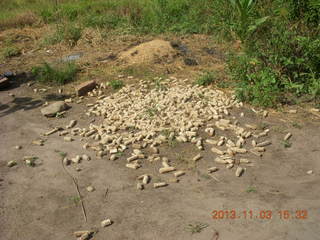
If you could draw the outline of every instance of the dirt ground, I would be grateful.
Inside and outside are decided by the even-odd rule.
[[[85,98],[81,104],[71,103],[71,109],[67,111],[64,118],[46,118],[39,112],[44,102],[65,97],[58,95],[55,87],[50,88],[46,93],[34,93],[32,89],[44,87],[39,85],[27,86],[28,77],[19,77],[12,88],[0,92],[0,240],[37,240],[41,239],[54,240],[77,239],[71,234],[75,231],[92,229],[97,231],[93,239],[100,240],[110,239],[114,240],[187,239],[211,240],[248,239],[273,240],[298,239],[319,240],[320,228],[320,194],[319,190],[320,176],[319,144],[320,140],[319,128],[320,124],[319,118],[306,111],[308,107],[295,106],[291,107],[298,110],[297,114],[288,114],[285,107],[282,112],[271,111],[266,119],[253,112],[250,105],[240,110],[232,110],[230,115],[238,117],[241,110],[246,116],[239,119],[241,124],[248,123],[266,126],[271,130],[268,138],[273,142],[262,158],[254,157],[254,165],[248,166],[243,176],[236,178],[233,171],[219,171],[214,174],[216,180],[207,174],[207,168],[213,165],[214,154],[210,150],[209,146],[205,146],[202,159],[195,166],[189,167],[182,162],[178,163],[187,170],[187,174],[181,177],[179,183],[170,183],[167,187],[154,189],[150,183],[143,191],[136,190],[136,177],[147,172],[157,179],[159,164],[148,164],[142,169],[133,170],[124,167],[127,155],[123,155],[117,161],[110,161],[106,158],[98,159],[93,153],[82,148],[83,143],[78,140],[66,143],[57,133],[44,138],[42,134],[57,126],[65,126],[73,119],[77,119],[79,127],[87,127],[90,121],[100,119],[85,115],[86,104],[92,102],[93,98]],[[155,67],[157,73],[166,73],[168,68],[174,69],[169,73],[182,78],[209,67],[223,66],[223,57],[199,55],[201,47],[196,48],[200,37],[192,44],[192,37],[185,39],[184,43],[191,48],[194,54],[202,64],[198,66],[185,66],[181,64]],[[71,178],[63,169],[61,157],[58,151],[67,153],[69,157],[87,153],[93,160],[72,166],[66,168],[77,180],[87,216],[87,222],[84,221],[80,201]],[[173,148],[163,144],[160,148],[160,154],[176,162],[180,159],[192,158],[200,151],[193,145],[180,143]],[[81,75],[88,78],[107,79],[112,75],[123,73],[127,76],[136,72],[121,72],[122,66],[112,65],[114,72],[103,76],[111,62],[99,63],[88,58],[89,66]],[[28,61],[35,57],[26,55],[2,64],[0,69],[27,69]],[[212,212],[221,210],[228,211],[236,210],[237,218],[231,219],[226,216],[214,220]],[[93,47],[94,51],[106,53],[103,49],[110,48],[109,52],[116,52],[117,42],[101,43],[101,48]],[[35,156],[39,158],[37,166],[29,167],[23,162],[23,156]],[[285,148],[282,139],[287,132],[292,132],[291,147]],[[100,222],[107,218],[111,218],[114,224],[105,228],[100,228]],[[44,146],[34,146],[31,142],[40,138],[45,140]],[[263,219],[264,211],[272,211],[272,219]],[[16,166],[9,168],[6,163],[11,160],[19,162]],[[69,93],[75,83],[65,86],[65,93]],[[85,190],[90,184],[96,189],[93,193]],[[90,51],[79,47],[68,52]],[[283,213],[287,209],[290,213],[290,217],[283,219]],[[206,227],[192,234],[199,224]],[[205,38],[202,46],[209,43],[211,39]],[[15,145],[22,145],[22,150],[15,149]],[[40,56],[46,55],[42,48]],[[130,47],[130,40],[124,44]],[[82,171],[77,171],[75,167],[80,167]],[[119,49],[125,49],[123,44]],[[40,58],[34,61],[42,62]],[[9,96],[9,92],[16,96]],[[310,169],[313,173],[307,174]]]

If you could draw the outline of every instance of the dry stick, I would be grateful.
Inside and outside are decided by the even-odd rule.
[[[105,200],[107,199],[108,191],[109,193],[109,188],[107,188],[104,196]]]
[[[215,180],[218,182],[220,182],[220,180],[214,176],[210,175],[208,176],[210,176]]]
[[[76,179],[68,172],[63,163],[63,158],[61,162],[64,170],[70,177],[72,179],[77,191],[78,195],[78,196],[80,199],[82,210],[83,216],[86,223],[87,221],[87,217],[86,213],[82,199],[79,189]]]

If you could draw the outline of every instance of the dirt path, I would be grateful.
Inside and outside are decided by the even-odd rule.
[[[138,240],[161,239],[203,239],[207,240],[250,239],[272,240],[297,239],[318,239],[320,231],[319,192],[320,175],[319,146],[319,121],[309,117],[300,121],[303,116],[298,113],[294,120],[288,115],[275,113],[262,120],[248,108],[245,112],[246,117],[242,120],[258,124],[268,124],[270,128],[272,144],[262,159],[257,159],[256,163],[240,178],[236,178],[232,171],[220,171],[215,174],[219,182],[208,176],[206,170],[213,160],[212,154],[206,153],[204,158],[177,183],[171,183],[167,188],[153,189],[151,185],[142,191],[136,190],[136,178],[146,170],[133,171],[123,167],[126,155],[113,162],[104,158],[98,159],[92,153],[81,148],[82,143],[77,140],[67,144],[56,134],[41,138],[46,139],[44,146],[31,145],[32,140],[38,139],[40,135],[56,126],[66,126],[71,119],[77,119],[80,127],[86,127],[91,119],[84,114],[86,100],[81,104],[71,104],[72,108],[66,114],[65,118],[47,119],[41,115],[39,105],[44,101],[29,88],[24,85],[9,91],[17,96],[15,100],[4,91],[0,91],[0,146],[0,240],[76,239],[71,234],[78,230],[99,229],[94,239],[134,239]],[[92,161],[80,163],[81,172],[76,171],[76,166],[67,167],[71,174],[77,179],[89,222],[84,222],[76,190],[70,178],[63,170],[60,156],[56,150],[67,153],[69,157],[86,153],[92,157]],[[160,152],[171,158],[180,153],[187,157],[193,156],[198,150],[193,146],[178,144],[175,148],[161,147]],[[227,219],[226,215],[221,219],[213,219],[212,214],[213,210],[237,211],[237,219]],[[42,163],[35,167],[27,167],[21,159],[27,155],[37,156]],[[291,148],[284,148],[280,141],[288,130],[293,133]],[[200,233],[190,233],[197,228],[188,228],[188,224],[208,224]],[[101,229],[100,222],[106,218],[111,218],[114,222],[111,226]],[[297,210],[305,210],[308,214],[306,219],[294,219]],[[272,211],[272,219],[259,219],[260,211]],[[288,219],[281,219],[278,211],[289,210],[292,216]],[[9,168],[5,165],[11,160],[16,160],[19,165]],[[146,167],[151,174],[159,167],[151,164]],[[93,192],[85,191],[90,184],[97,189]],[[15,145],[22,145],[22,150],[14,149]],[[308,170],[313,170],[313,174],[307,175]],[[246,210],[247,218],[245,220],[244,210]],[[299,212],[304,216],[305,212]]]

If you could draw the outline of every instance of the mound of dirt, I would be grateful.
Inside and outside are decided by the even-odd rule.
[[[162,40],[157,39],[139,45],[131,48],[128,50],[123,52],[119,54],[119,59],[124,61],[129,64],[135,64],[156,63],[168,63],[172,62],[177,54],[176,50],[172,48],[170,42]]]

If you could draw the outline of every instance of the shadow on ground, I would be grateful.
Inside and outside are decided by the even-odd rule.
[[[10,102],[11,103],[5,104],[1,104],[0,102],[0,117],[3,117],[11,113],[13,113],[20,110],[30,110],[38,107],[42,105],[43,103],[43,101],[39,100],[34,100],[33,98],[29,97],[17,97]]]

